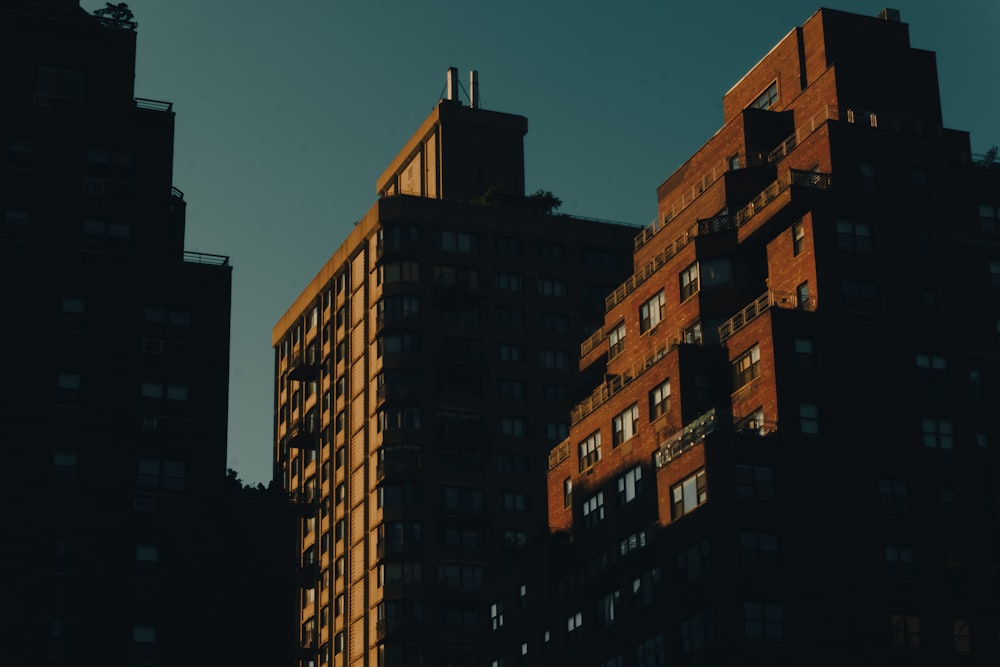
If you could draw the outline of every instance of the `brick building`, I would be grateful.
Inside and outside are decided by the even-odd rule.
[[[0,378],[4,399],[0,413],[4,451],[0,507],[5,532],[0,544],[0,664],[225,664],[256,659],[290,662],[292,655],[291,591],[295,567],[290,548],[276,546],[284,530],[290,545],[293,518],[286,497],[226,498],[226,447],[231,269],[227,257],[184,251],[185,202],[172,181],[174,114],[170,103],[134,98],[136,23],[90,16],[74,0],[6,1],[0,8],[0,142],[0,212],[0,340],[7,352]],[[251,645],[231,637],[268,627]]]
[[[548,514],[553,536],[545,547],[525,554],[483,602],[492,624],[489,659],[496,665],[567,664],[601,667],[677,664],[995,664],[1000,658],[1000,541],[998,527],[996,428],[988,408],[998,403],[1000,312],[1000,172],[990,158],[971,153],[969,134],[943,127],[934,54],[910,47],[907,27],[892,9],[875,18],[822,9],[789,33],[724,96],[723,127],[658,188],[659,220],[635,237],[634,274],[607,296],[604,325],[580,347],[580,369],[606,371],[605,381],[573,409],[569,436],[548,457]]]
[[[275,466],[286,486],[300,501],[300,663],[322,665],[480,665],[484,622],[480,597],[483,585],[509,556],[546,531],[545,464],[548,451],[568,434],[568,409],[587,392],[574,364],[579,341],[600,325],[605,294],[627,275],[632,238],[639,228],[548,213],[546,200],[524,197],[523,137],[528,127],[524,117],[477,108],[459,103],[454,70],[450,73],[448,98],[441,101],[377,181],[378,200],[272,330],[275,355]]]

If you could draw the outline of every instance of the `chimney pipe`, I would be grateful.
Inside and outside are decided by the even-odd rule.
[[[458,100],[458,69],[455,67],[450,67],[447,72],[447,83],[446,100]]]
[[[479,108],[479,91],[478,72],[475,70],[470,70],[470,86],[469,90],[470,102],[470,108]]]

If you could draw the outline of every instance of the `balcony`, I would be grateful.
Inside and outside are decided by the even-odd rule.
[[[614,306],[623,301],[625,297],[650,278],[674,256],[697,237],[726,232],[736,229],[735,223],[726,214],[698,220],[684,231],[673,241],[622,284],[612,293],[606,297],[605,304],[606,312],[610,311]]]
[[[224,267],[229,266],[229,257],[221,255],[215,254],[184,251],[183,256],[183,261],[187,263],[191,263]]]
[[[320,429],[318,423],[318,419],[311,419],[291,424],[286,439],[287,447],[291,449],[307,449],[316,450],[318,447],[318,437]]]
[[[288,380],[299,381],[315,381],[317,378],[317,367],[314,360],[307,359],[302,356],[296,356],[290,360],[289,364],[290,368],[288,375]]]
[[[676,347],[676,343],[667,343],[656,350],[653,354],[648,356],[631,368],[601,385],[588,397],[574,407],[571,412],[571,424],[577,423],[600,406],[649,369],[657,362]]]
[[[759,213],[770,203],[779,197],[783,193],[793,187],[823,190],[829,190],[832,185],[832,175],[818,172],[790,169],[787,175],[778,179],[766,188],[732,216],[732,222],[735,228],[743,227],[749,223],[751,219]]]
[[[706,437],[717,429],[717,419],[714,407],[691,422],[678,432],[667,438],[660,444],[659,449],[654,456],[655,465],[658,470],[702,442]]]
[[[724,341],[759,316],[774,307],[814,312],[817,308],[817,299],[813,297],[800,301],[796,294],[772,291],[767,291],[726,321],[718,329],[720,342]]]

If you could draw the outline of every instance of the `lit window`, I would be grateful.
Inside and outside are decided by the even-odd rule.
[[[670,382],[668,378],[662,382],[649,392],[650,420],[651,422],[663,415],[669,410],[670,404]]]
[[[502,627],[504,622],[502,601],[497,601],[491,605],[490,611],[491,615],[491,622],[492,630],[497,630]]]
[[[765,110],[769,109],[777,103],[778,97],[778,91],[777,82],[775,81],[768,86],[749,106],[751,108],[755,108]]]
[[[613,448],[632,438],[636,433],[638,421],[638,404],[634,404],[613,418]]]
[[[793,255],[797,256],[802,253],[805,247],[805,233],[804,224],[801,220],[792,225]]]
[[[624,350],[626,330],[624,322],[621,322],[610,332],[608,337],[609,345],[609,360],[614,358]]]
[[[732,364],[734,377],[733,384],[735,389],[741,388],[759,376],[761,371],[760,366],[760,350],[759,345],[754,345],[739,356]]]
[[[578,444],[579,454],[579,471],[581,472],[597,463],[601,458],[601,436],[600,431],[596,431]]]
[[[683,270],[679,275],[680,285],[680,299],[683,301],[697,293],[699,290],[699,270],[698,263],[694,262]]]
[[[571,634],[577,631],[581,628],[582,624],[582,612],[577,612],[571,615],[567,619],[567,631]]]
[[[707,502],[707,478],[704,470],[700,470],[671,488],[671,518],[675,520],[691,512],[698,507]]]
[[[618,492],[620,504],[625,504],[636,499],[642,490],[642,470],[641,466],[636,466],[618,478]]]
[[[584,501],[582,507],[582,513],[585,527],[589,529],[594,527],[597,523],[604,519],[604,495],[602,491]]]
[[[640,329],[640,333],[645,333],[659,324],[663,317],[665,305],[665,297],[663,289],[653,297],[641,305],[639,309]]]

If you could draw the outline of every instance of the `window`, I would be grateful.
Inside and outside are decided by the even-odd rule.
[[[678,552],[675,557],[675,565],[679,579],[689,584],[699,580],[708,572],[709,562],[709,541],[704,539]]]
[[[601,458],[601,435],[600,431],[596,431],[578,444],[579,458],[579,471],[581,472],[597,463]]]
[[[378,566],[377,577],[377,585],[381,588],[387,584],[402,583],[412,583],[419,584],[422,580],[422,564],[418,561],[403,560],[405,561],[392,561],[383,563]]]
[[[527,545],[528,537],[527,532],[515,530],[505,530],[503,534],[503,545],[505,549],[520,549]]]
[[[699,270],[698,263],[694,262],[683,270],[679,275],[680,285],[680,299],[683,301],[697,293],[699,290]]]
[[[882,478],[879,483],[879,489],[882,511],[897,513],[908,513],[908,484],[906,480],[889,478]]]
[[[563,481],[562,487],[563,489],[563,494],[564,508],[570,507],[572,503],[572,492],[573,486],[571,477],[566,477]]]
[[[483,511],[483,489],[468,487],[445,486],[440,489],[441,505],[448,513],[469,516],[480,516]]]
[[[52,480],[60,482],[70,482],[75,481],[77,474],[77,453],[70,451],[59,450],[53,452],[52,459]]]
[[[892,643],[894,647],[899,648],[916,649],[920,648],[920,619],[916,616],[901,614],[891,614],[890,620],[891,624],[891,629]]]
[[[888,575],[892,577],[910,579],[914,577],[916,572],[914,558],[914,553],[912,547],[897,545],[887,545],[885,548],[885,559]]]
[[[748,602],[744,604],[744,628],[746,636],[762,638],[780,638],[783,634],[783,605],[775,603]]]
[[[778,92],[777,81],[773,81],[749,106],[750,108],[754,108],[766,110],[769,109],[777,103],[778,97]]]
[[[147,488],[158,488],[170,491],[183,491],[185,487],[185,463],[173,461],[162,461],[158,459],[146,458],[139,458],[137,464],[137,486]]]
[[[815,368],[814,341],[810,338],[796,338],[794,341],[795,367],[802,370],[811,370]]]
[[[577,612],[567,617],[567,632],[571,635],[582,627],[582,612]]]
[[[384,483],[377,487],[376,492],[377,507],[382,508],[402,505],[406,504],[411,505],[420,503],[422,495],[421,488],[417,483],[411,482],[397,482],[393,483]]]
[[[667,378],[649,392],[649,410],[651,422],[663,415],[670,409],[670,382]]]
[[[838,244],[838,248],[843,250],[866,251],[872,251],[872,228],[870,223],[843,219],[837,219],[836,225]]]
[[[707,481],[704,469],[702,469],[671,488],[671,518],[675,520],[689,513],[707,501]]]
[[[543,243],[540,244],[540,254],[543,259],[561,262],[566,261],[567,257],[567,251],[565,245],[557,243]]]
[[[415,407],[393,407],[391,408],[383,408],[377,411],[377,428],[379,433],[399,429],[419,429],[421,421],[420,409]]]
[[[496,311],[496,322],[500,325],[514,327],[524,327],[526,324],[525,310],[518,308],[507,307],[501,306],[497,306]]]
[[[800,403],[800,431],[804,434],[819,434],[819,424],[818,405],[813,403]]]
[[[565,297],[567,294],[567,285],[565,281],[551,278],[539,278],[537,285],[538,289],[538,293],[544,296],[550,296]]]
[[[772,466],[764,465],[736,464],[735,472],[736,495],[742,497],[774,498],[774,475]]]
[[[615,623],[616,617],[616,607],[618,606],[620,597],[620,591],[616,590],[598,599],[595,606],[595,615],[600,626],[606,628],[611,626]]]
[[[14,166],[31,168],[33,161],[33,139],[29,136],[14,136],[9,139],[7,157],[9,164]]]
[[[991,260],[990,264],[991,282],[992,287],[1000,287],[1000,260]]]
[[[969,623],[967,619],[953,619],[951,623],[952,627],[953,648],[956,653],[967,654],[971,652],[971,633]]]
[[[547,403],[565,404],[567,401],[567,391],[565,386],[557,385],[543,385],[543,400]]]
[[[495,246],[497,254],[515,256],[519,256],[523,254],[523,250],[521,241],[515,238],[497,237],[495,240]]]
[[[569,321],[568,317],[562,314],[549,312],[543,312],[541,315],[541,327],[543,330],[564,333],[569,331]]]
[[[504,622],[502,601],[497,601],[491,605],[490,609],[491,621],[491,626],[494,631],[498,630],[502,627]]]
[[[649,606],[655,601],[661,578],[660,569],[657,567],[643,573],[638,577],[633,580],[632,589],[634,598],[636,603],[641,609]]]
[[[502,379],[498,381],[499,395],[503,398],[519,400],[525,398],[525,386],[523,382],[515,380],[506,379]]]
[[[417,296],[398,295],[383,298],[376,303],[376,314],[378,322],[382,323],[389,322],[398,321],[402,319],[415,318],[419,317],[420,311],[420,300]]]
[[[517,492],[502,492],[502,506],[505,511],[511,511],[522,512],[527,510],[528,503],[526,494]]]
[[[640,329],[640,333],[643,334],[655,327],[659,324],[663,317],[665,305],[665,295],[662,289],[658,293],[641,305],[639,309]]]
[[[736,390],[744,386],[760,375],[760,346],[755,344],[739,356],[732,364],[733,370],[733,385]]]
[[[61,372],[56,374],[55,402],[64,405],[80,405],[82,398],[82,379],[80,374]]]
[[[681,645],[682,655],[689,656],[704,650],[712,639],[712,632],[711,611],[705,611],[682,620],[680,626]]]
[[[947,364],[945,357],[939,355],[935,355],[923,353],[917,353],[915,358],[919,381],[924,383],[933,384],[946,384],[948,379]]]
[[[582,512],[585,528],[590,529],[597,525],[600,521],[604,519],[604,495],[602,491],[583,501]]]
[[[793,255],[797,256],[801,254],[805,248],[805,232],[804,223],[800,220],[792,225]]]
[[[660,634],[636,644],[636,659],[635,663],[636,667],[663,667],[665,664],[665,655],[663,638]]]
[[[736,170],[740,169],[740,158],[739,153],[735,153],[727,159],[727,163],[730,170]]]
[[[618,478],[618,488],[619,504],[623,505],[636,499],[642,490],[642,466],[636,466]]]
[[[112,252],[127,252],[130,246],[131,226],[126,223],[92,219],[84,219],[83,226],[82,247],[89,250],[100,250]]]
[[[875,192],[878,188],[878,178],[877,165],[874,161],[866,160],[859,161],[859,170],[860,184],[863,191],[870,192]]]
[[[478,240],[476,236],[469,233],[446,230],[442,230],[439,235],[439,246],[441,250],[452,252],[465,253],[471,253],[478,251]]]
[[[638,404],[634,404],[613,418],[613,448],[632,438],[636,433],[638,421]]]
[[[744,564],[753,565],[775,565],[778,561],[778,538],[774,533],[741,531],[739,537],[740,558]]]
[[[633,552],[646,547],[647,543],[647,536],[645,530],[641,530],[627,536],[619,541],[619,553],[622,557],[627,556]]]
[[[376,276],[376,280],[377,284],[387,284],[399,282],[419,282],[420,277],[419,262],[412,260],[397,260],[385,262],[379,265]],[[440,268],[451,268],[449,267],[435,267],[435,284],[440,284],[444,286],[454,286],[454,284],[446,284],[446,282],[438,282],[441,277]]]
[[[498,343],[498,357],[499,361],[522,363],[524,362],[525,353],[525,349],[524,345],[515,343]]]
[[[981,230],[987,232],[995,232],[1000,231],[1000,206],[992,203],[980,203],[978,208],[979,214],[979,225]]]
[[[801,283],[796,287],[796,308],[802,310],[807,310],[811,309],[811,305],[809,287],[808,281]]]
[[[523,279],[520,274],[512,273],[498,272],[494,274],[494,285],[496,289],[510,291],[521,291],[523,288]]]
[[[926,448],[937,449],[944,451],[952,450],[954,445],[953,430],[953,424],[951,420],[926,417],[922,419],[923,443]]]
[[[732,281],[732,268],[730,258],[721,257],[702,260],[699,263],[698,273],[700,277],[701,287],[705,289],[730,285]]]
[[[609,360],[614,358],[624,350],[626,330],[624,322],[620,322],[608,335],[609,347]]]
[[[69,68],[47,65],[39,65],[37,72],[36,91],[40,96],[83,99],[86,95],[85,75],[83,71]]]
[[[564,422],[554,422],[548,421],[545,423],[546,439],[552,442],[560,442],[568,436],[568,424]]]
[[[438,582],[451,591],[474,593],[482,590],[483,580],[483,567],[477,565],[458,563],[451,563],[438,565]]]
[[[540,363],[543,368],[567,369],[569,365],[567,352],[560,350],[544,349],[540,351]]]

